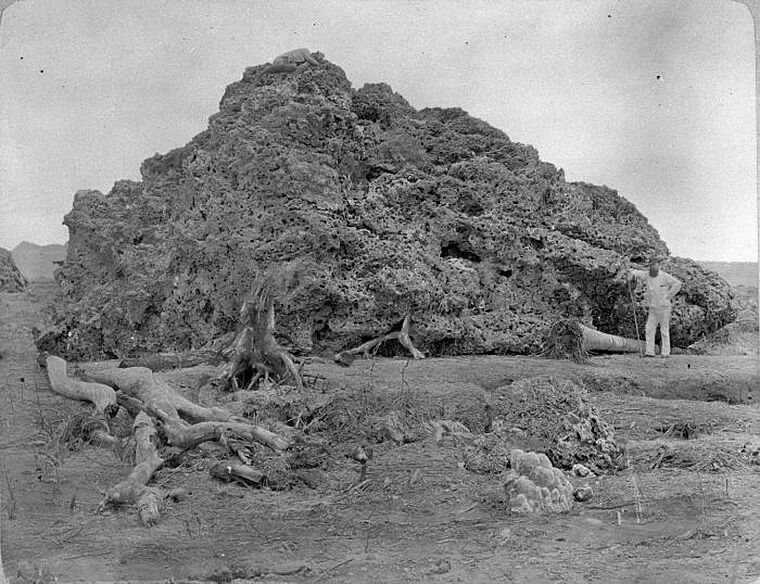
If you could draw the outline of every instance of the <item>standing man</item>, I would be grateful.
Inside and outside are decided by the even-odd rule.
[[[661,357],[670,357],[670,345],[669,324],[672,301],[681,288],[682,284],[679,280],[667,273],[660,270],[660,260],[656,258],[651,258],[648,271],[638,270],[629,270],[629,280],[634,279],[646,283],[645,303],[648,308],[648,317],[645,330],[646,346],[645,357],[655,357],[655,335],[658,325],[660,328],[661,342]]]

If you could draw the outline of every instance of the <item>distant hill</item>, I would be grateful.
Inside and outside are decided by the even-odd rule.
[[[41,246],[30,242],[24,241],[14,248],[11,252],[14,261],[23,275],[30,281],[44,281],[53,279],[53,272],[58,266],[55,262],[61,262],[65,260],[66,252],[66,245],[54,244]]]
[[[26,289],[27,281],[18,268],[14,261],[10,252],[0,247],[0,292],[20,292]]]
[[[697,263],[704,268],[714,272],[721,276],[732,286],[744,285],[745,286],[758,287],[758,266],[757,262],[720,262],[698,261]]]

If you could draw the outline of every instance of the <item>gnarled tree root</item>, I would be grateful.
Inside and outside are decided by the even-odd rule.
[[[81,427],[89,442],[104,447],[111,448],[116,445],[116,439],[109,433],[107,419],[114,416],[118,410],[117,397],[112,387],[99,383],[87,382],[69,378],[66,371],[67,367],[66,361],[56,356],[48,355],[41,355],[38,361],[46,367],[51,388],[55,393],[71,399],[89,402],[94,405],[95,415],[87,417],[87,423]]]
[[[266,446],[279,453],[291,446],[291,440],[264,428],[246,423],[233,421],[225,422],[201,422],[189,424],[177,419],[170,419],[164,422],[163,428],[169,444],[178,447],[188,449],[196,446],[204,442],[216,440],[229,442],[231,439],[240,442],[257,442]]]
[[[169,444],[182,448],[191,448],[205,441],[216,440],[226,436],[232,436],[241,441],[258,442],[267,446],[279,453],[290,446],[290,440],[264,428],[234,419],[231,413],[224,408],[200,406],[178,394],[167,384],[159,379],[148,368],[127,368],[92,371],[85,374],[88,378],[117,388],[129,397],[139,400],[145,410],[161,422],[163,431]],[[189,423],[184,418],[190,419],[193,423]]]
[[[160,517],[160,505],[163,498],[159,490],[147,486],[154,473],[163,465],[164,461],[158,454],[156,446],[157,438],[157,432],[152,420],[145,412],[140,412],[137,416],[133,425],[136,442],[135,455],[136,465],[127,478],[109,489],[98,507],[100,512],[109,505],[136,505],[142,524],[149,525],[155,524]]]
[[[426,356],[414,346],[409,335],[410,320],[409,315],[405,316],[400,330],[391,332],[369,341],[357,347],[339,352],[334,358],[336,362],[346,363],[345,355],[356,355],[362,353],[366,358],[370,358],[370,351],[374,350],[373,355],[382,343],[386,341],[395,339],[399,341],[402,346],[408,350],[414,359],[422,359]]]
[[[87,382],[69,378],[66,372],[67,362],[58,356],[46,355],[44,361],[52,390],[62,396],[72,399],[91,402],[95,407],[97,413],[114,413],[118,408],[115,392],[112,387],[99,383]]]
[[[140,400],[148,411],[163,421],[172,418],[179,419],[183,417],[192,421],[226,421],[232,417],[229,411],[222,408],[201,406],[191,401],[174,391],[168,384],[157,377],[150,369],[142,367],[131,367],[133,368],[95,370],[89,371],[82,374],[85,378],[117,388],[126,395]]]

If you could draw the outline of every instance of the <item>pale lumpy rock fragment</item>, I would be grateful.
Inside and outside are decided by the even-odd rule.
[[[510,453],[511,470],[504,476],[504,489],[507,501],[507,507],[512,513],[524,514],[550,512],[563,512],[568,511],[572,508],[573,496],[573,488],[570,482],[561,470],[553,467],[547,456],[543,453],[525,452],[519,449],[513,449]]]

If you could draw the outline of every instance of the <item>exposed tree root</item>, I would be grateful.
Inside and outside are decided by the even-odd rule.
[[[294,428],[273,426],[277,432],[249,423],[244,419],[235,418],[231,412],[222,407],[204,407],[184,398],[147,368],[141,367],[94,370],[81,373],[88,381],[69,379],[66,374],[66,361],[57,357],[47,357],[48,370],[54,390],[66,397],[91,401],[101,410],[121,407],[135,417],[132,427],[136,442],[135,465],[128,477],[108,490],[98,508],[103,511],[107,506],[134,505],[144,525],[152,525],[159,520],[163,495],[158,489],[147,486],[153,475],[165,463],[158,451],[158,437],[159,431],[170,446],[187,450],[207,441],[218,441],[237,456],[244,464],[228,464],[229,469],[236,468],[235,477],[256,484],[264,480],[262,474],[246,465],[251,463],[253,442],[261,443],[279,454],[291,447],[299,434]],[[226,478],[232,478],[232,471],[227,471]]]
[[[278,452],[286,449],[290,444],[290,440],[264,428],[233,419],[232,414],[224,408],[214,407],[208,408],[194,403],[180,395],[164,382],[159,379],[148,368],[129,368],[93,371],[86,374],[88,378],[116,387],[126,395],[142,402],[144,409],[162,423],[162,429],[170,445],[182,448],[191,448],[205,441],[218,440],[225,436],[232,436],[241,441],[255,441],[265,445]],[[188,419],[195,423],[188,423],[184,418]]]
[[[160,504],[163,497],[158,490],[147,486],[154,473],[163,465],[164,461],[158,454],[156,446],[157,438],[157,432],[152,420],[145,412],[140,412],[137,416],[133,425],[136,442],[135,453],[135,467],[127,478],[109,489],[99,506],[100,512],[109,505],[136,505],[142,524],[151,525],[157,522],[160,516]]]
[[[232,350],[229,364],[221,379],[225,388],[231,391],[254,388],[261,379],[267,380],[271,377],[275,382],[290,382],[300,389],[303,389],[303,380],[291,357],[277,342],[274,336],[275,325],[272,293],[269,285],[264,277],[260,277],[254,285],[253,289],[243,303],[240,310],[240,323],[234,340],[231,346]]]
[[[100,414],[113,414],[118,408],[115,391],[112,387],[99,383],[87,382],[69,378],[66,372],[67,362],[59,357],[48,355],[43,357],[51,387],[54,392],[71,399],[91,402],[95,407],[96,412]]]
[[[118,389],[126,395],[140,400],[148,412],[164,422],[170,419],[180,419],[184,418],[190,421],[228,421],[232,416],[226,409],[214,407],[210,408],[198,405],[174,391],[167,383],[156,377],[150,369],[142,367],[132,367],[134,368],[94,370],[82,374],[87,379],[107,384]]]
[[[391,332],[369,341],[357,347],[342,351],[335,356],[335,361],[343,363],[350,363],[345,356],[348,355],[356,355],[362,353],[366,358],[370,358],[370,353],[374,348],[373,355],[382,343],[386,341],[395,339],[399,341],[402,346],[408,350],[414,359],[422,359],[426,356],[414,346],[409,336],[410,320],[409,315],[405,315],[404,319],[400,330]]]
[[[261,427],[242,422],[201,422],[193,424],[188,424],[178,419],[168,419],[164,424],[163,428],[169,444],[182,448],[191,448],[207,441],[216,440],[230,441],[230,439],[249,443],[256,442],[266,445],[276,452],[281,452],[287,449],[291,444],[291,440]]]

